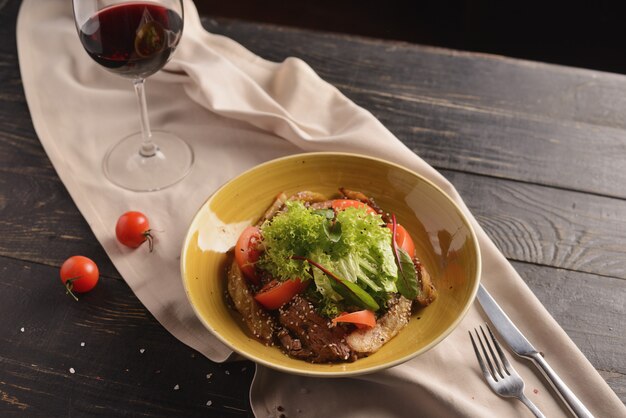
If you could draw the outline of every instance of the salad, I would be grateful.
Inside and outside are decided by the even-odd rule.
[[[289,356],[311,362],[322,363],[352,361],[375,352],[407,325],[413,310],[427,306],[435,300],[437,293],[430,276],[416,256],[414,242],[406,229],[396,221],[395,216],[384,212],[373,199],[362,193],[340,188],[338,197],[330,198],[315,192],[305,191],[289,196],[281,193],[256,225],[247,227],[239,237],[226,275],[228,298],[250,332],[263,343],[278,346]]]

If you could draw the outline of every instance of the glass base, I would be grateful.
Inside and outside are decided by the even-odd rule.
[[[141,133],[131,135],[123,139],[110,149],[105,157],[103,165],[105,175],[113,183],[125,189],[142,192],[161,190],[182,180],[190,172],[194,158],[193,151],[185,141],[170,133],[159,131],[152,131],[152,140],[157,148],[155,153],[151,156],[145,156],[140,153],[143,140]]]

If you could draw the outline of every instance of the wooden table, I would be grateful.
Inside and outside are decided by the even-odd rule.
[[[457,187],[476,217],[546,307],[625,403],[626,397],[626,77],[617,75],[406,44],[205,18],[207,29],[231,37],[266,59],[279,60],[292,55],[305,59],[319,74],[372,113],[413,150],[441,172]],[[0,416],[147,416],[151,417],[252,416],[247,395],[255,366],[250,362],[216,365],[185,346],[168,333],[140,303],[112,265],[54,171],[33,129],[20,78],[15,41],[15,24],[20,1],[0,2],[0,194]],[[57,274],[62,261],[77,253],[93,258],[101,268],[101,284],[77,303],[65,296]]]

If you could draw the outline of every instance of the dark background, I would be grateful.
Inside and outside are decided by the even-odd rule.
[[[198,7],[206,14],[221,17],[368,36],[471,51],[492,53],[514,57],[626,74],[626,14],[622,12],[622,1],[572,1],[568,2],[490,1],[468,0],[464,1],[434,0],[427,1],[373,0],[270,0],[266,1],[250,0],[196,0]]]

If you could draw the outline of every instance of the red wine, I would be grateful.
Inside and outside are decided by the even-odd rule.
[[[166,64],[177,45],[183,31],[183,18],[175,12],[158,4],[145,2],[131,2],[108,7],[101,10],[86,21],[79,31],[79,37],[87,53],[98,63],[110,71],[129,78],[144,78],[156,72]]]

